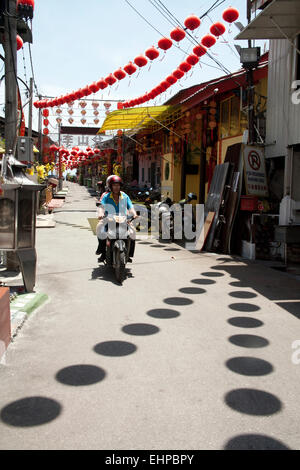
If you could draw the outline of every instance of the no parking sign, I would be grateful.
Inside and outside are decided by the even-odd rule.
[[[253,195],[263,197],[268,197],[268,189],[266,173],[264,152],[263,148],[251,146],[246,146],[244,150],[244,161],[245,177],[246,189],[247,195]]]

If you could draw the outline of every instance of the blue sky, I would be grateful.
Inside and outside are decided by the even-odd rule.
[[[86,2],[79,0],[37,0],[33,22],[33,40],[32,51],[35,78],[38,89],[41,94],[56,96],[76,90],[104,77],[125,65],[152,45],[156,46],[162,35],[168,36],[174,27],[156,10],[149,0],[129,0],[132,4],[159,32],[150,27],[124,0],[90,0]],[[138,77],[135,73],[130,80],[128,76],[116,85],[94,95],[94,99],[131,99],[139,96],[152,89],[173,72],[186,57],[183,51],[174,46],[167,52],[163,61],[155,60],[149,71],[149,66],[144,67]],[[188,76],[172,87],[162,96],[161,101],[157,98],[155,104],[161,104],[182,89],[224,75],[223,71],[210,59],[205,56],[202,66],[196,65]],[[238,32],[237,28],[233,25],[230,33],[226,32],[224,36],[228,43],[223,43],[221,39],[211,50],[212,55],[232,72],[240,68],[240,61],[234,46],[234,38]],[[164,0],[164,4],[182,23],[192,13],[200,17],[214,2],[214,0]],[[212,22],[222,20],[222,13],[229,5],[240,9],[240,21],[246,26],[246,0],[227,0],[211,14],[210,19],[206,17],[195,34],[199,40],[208,32]],[[27,43],[24,47],[25,69],[22,50],[18,52],[18,75],[24,80],[31,76],[30,64]],[[181,49],[191,54],[194,46],[185,38],[180,44]],[[105,116],[103,105],[100,105],[100,126]],[[93,125],[92,117],[87,119],[87,124]],[[34,118],[34,128],[37,129],[36,112]],[[247,48],[247,42],[238,43]],[[54,116],[50,121],[56,125]],[[113,104],[111,110],[116,109]]]

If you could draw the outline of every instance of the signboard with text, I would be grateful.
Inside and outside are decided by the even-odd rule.
[[[259,147],[251,146],[245,146],[244,151],[244,165],[245,175],[246,191],[247,195],[250,195],[264,197],[268,197],[268,188],[266,171],[265,162],[264,149]]]

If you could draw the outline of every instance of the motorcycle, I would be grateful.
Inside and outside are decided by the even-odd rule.
[[[165,233],[170,234],[171,241],[177,240],[176,232],[175,227],[175,217],[178,221],[178,211],[180,211],[179,217],[181,221],[181,227],[182,231],[186,225],[192,228],[193,232],[195,231],[195,216],[193,212],[192,216],[192,220],[185,214],[184,207],[192,201],[197,199],[197,195],[194,193],[189,193],[186,198],[182,200],[175,206],[176,214],[171,209],[174,203],[169,197],[168,197],[156,205],[158,209],[159,213],[159,234],[161,239],[163,239],[163,234]]]
[[[125,272],[126,264],[129,259],[129,255],[132,241],[129,234],[129,227],[134,217],[127,218],[126,216],[121,216],[116,215],[112,216],[108,216],[107,221],[108,225],[106,243],[106,265],[114,268],[117,281],[122,284],[125,278]]]

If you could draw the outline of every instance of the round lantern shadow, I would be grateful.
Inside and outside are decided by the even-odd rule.
[[[229,338],[229,341],[234,345],[246,348],[261,348],[265,347],[269,345],[269,341],[262,337],[254,335],[234,335]]]
[[[282,407],[280,400],[272,394],[267,392],[255,389],[249,389],[237,389],[230,392],[225,396],[225,401],[228,406],[233,409],[241,413],[250,415],[255,416],[269,416],[274,414],[280,411]]]
[[[216,281],[211,279],[194,279],[190,281],[193,283],[199,285],[211,285],[216,283]]]
[[[230,325],[235,326],[238,328],[258,328],[264,325],[262,321],[258,320],[257,318],[247,317],[235,317],[229,319],[228,322]]]
[[[209,277],[223,277],[224,275],[223,273],[215,272],[206,272],[201,274],[204,276]]]
[[[140,336],[149,336],[155,334],[157,334],[160,330],[159,328],[153,325],[147,324],[130,324],[132,325],[127,325],[122,328],[123,332],[129,335]]]
[[[91,365],[75,365],[63,369],[59,371],[56,375],[56,380],[61,383],[72,386],[85,386],[92,385],[101,381],[105,378],[106,374],[104,370],[98,367]]]
[[[263,326],[264,324],[263,322],[255,318],[249,317],[235,317],[228,320],[228,323],[232,325],[233,326],[241,328],[257,328]]]
[[[180,316],[180,314],[178,311],[170,309],[154,309],[147,312],[147,314],[151,317],[158,319],[171,319],[176,318]]]
[[[264,360],[258,358],[250,357],[237,357],[231,359],[226,362],[226,366],[233,372],[237,373],[241,375],[250,376],[262,376],[267,375],[273,372],[273,366],[268,362]]]
[[[246,299],[251,299],[257,297],[257,294],[247,291],[234,291],[228,294],[230,295],[230,296],[235,298]]]
[[[280,441],[265,435],[255,434],[243,434],[245,435],[240,435],[233,438],[228,441],[225,445],[224,450],[290,450],[290,448]]]
[[[1,420],[5,423],[17,427],[28,427],[39,426],[50,422],[57,418],[60,415],[62,407],[57,401],[48,398],[37,396],[26,398],[13,402],[6,406],[1,411]]]
[[[256,312],[262,309],[258,306],[254,304],[246,303],[234,303],[236,304],[231,304],[230,303],[229,308],[235,311],[244,312]]]
[[[105,356],[114,357],[120,357],[130,355],[136,352],[137,348],[134,344],[128,342],[120,341],[107,341],[109,342],[105,342],[97,344],[94,348],[94,350],[97,354]]]
[[[185,306],[190,305],[194,302],[192,300],[187,298],[181,297],[173,297],[169,298],[163,299],[166,304],[178,306]]]
[[[179,289],[180,292],[186,294],[190,294],[194,295],[206,293],[207,291],[205,289],[193,287],[185,287],[187,288],[183,288]]]

